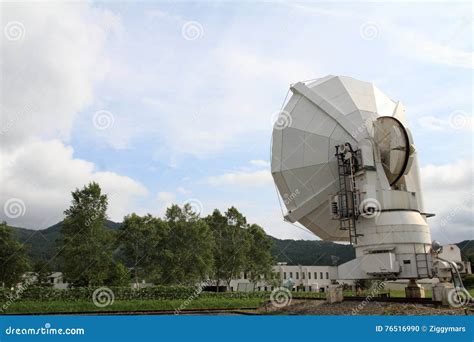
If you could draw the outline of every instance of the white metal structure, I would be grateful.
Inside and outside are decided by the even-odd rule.
[[[436,255],[432,249],[430,232],[421,194],[418,163],[416,149],[404,115],[404,105],[388,97],[372,84],[343,76],[329,76],[307,83],[300,82],[291,86],[292,95],[276,121],[273,129],[271,170],[275,183],[288,211],[284,218],[291,222],[298,222],[324,240],[337,241],[349,241],[355,246],[356,259],[339,266],[337,279],[366,279],[370,278],[411,279],[429,278],[435,276],[434,259]]]

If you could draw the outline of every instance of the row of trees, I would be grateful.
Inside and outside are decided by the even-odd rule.
[[[6,286],[11,286],[15,284],[19,281],[22,274],[30,268],[30,263],[24,247],[19,243],[14,235],[14,231],[3,221],[0,225],[0,286],[3,282]]]
[[[234,206],[223,213],[216,209],[211,215],[203,218],[193,211],[190,205],[179,206],[173,205],[167,209],[164,219],[150,215],[140,216],[136,214],[126,216],[120,228],[116,231],[106,228],[108,199],[97,183],[91,183],[82,189],[77,189],[72,194],[72,204],[65,212],[65,218],[62,225],[62,238],[57,255],[63,259],[63,272],[66,280],[74,286],[119,285],[129,284],[132,278],[137,283],[143,279],[159,284],[178,284],[191,285],[210,279],[215,281],[218,286],[222,282],[229,285],[231,280],[244,272],[254,281],[264,275],[268,280],[272,275],[273,258],[271,252],[271,240],[257,224],[248,224],[245,218]],[[8,284],[18,281],[18,275],[29,268],[23,249],[14,239],[6,224],[1,224],[0,234],[8,235],[9,244],[13,250],[0,252],[20,256],[24,263],[9,261],[15,271],[16,276],[7,277],[3,267],[0,273],[1,280]]]

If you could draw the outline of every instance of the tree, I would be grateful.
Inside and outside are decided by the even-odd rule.
[[[42,260],[35,262],[33,269],[37,276],[37,284],[40,286],[48,287],[53,285],[48,281],[48,277],[51,273],[51,270],[48,263]]]
[[[4,286],[10,287],[16,285],[19,281],[20,283],[23,273],[29,269],[29,262],[24,248],[16,239],[13,229],[8,226],[5,221],[0,224],[0,282],[4,284]]]
[[[63,235],[63,247],[61,253],[64,260],[64,274],[67,281],[73,286],[90,286],[103,284],[108,275],[108,267],[112,258],[112,237],[110,232],[105,229],[104,225],[106,218],[106,212],[108,203],[106,194],[102,194],[100,186],[97,183],[93,182],[83,187],[83,190],[76,189],[72,194],[73,199],[70,208],[65,211],[66,216],[63,222],[61,230]]]
[[[165,219],[169,229],[164,244],[164,263],[163,268],[164,272],[162,280],[164,283],[177,284],[185,284],[194,285],[198,282],[206,279],[212,271],[213,260],[213,256],[212,252],[214,244],[212,233],[204,220],[200,219],[198,215],[194,212],[189,204],[185,204],[183,208],[173,204],[166,212]]]
[[[246,229],[247,225],[245,217],[235,208],[231,206],[223,216],[219,210],[214,210],[213,214],[207,217],[206,221],[211,228],[213,233],[215,242],[214,255],[214,275],[218,289],[220,280],[224,280],[229,288],[232,279],[240,276],[241,272],[245,272],[248,250],[250,245]]]
[[[134,272],[135,284],[139,284],[140,275],[144,275],[142,271],[147,274],[158,273],[161,267],[160,262],[162,254],[162,246],[160,245],[166,235],[167,225],[161,219],[148,215],[142,217],[135,214],[125,216],[124,221],[119,233],[120,238],[127,264],[134,268]]]
[[[130,280],[130,274],[127,268],[122,263],[118,262],[111,262],[107,279],[106,278],[105,284],[109,285],[110,286],[129,286]]]
[[[251,280],[255,283],[262,277],[265,279],[271,280],[274,276],[272,268],[274,263],[274,259],[271,252],[273,244],[271,239],[266,234],[262,228],[256,224],[252,224],[247,229],[249,240],[249,247],[247,257],[247,271]]]

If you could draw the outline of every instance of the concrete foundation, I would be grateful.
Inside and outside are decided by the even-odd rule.
[[[327,302],[330,303],[342,302],[343,300],[343,291],[342,286],[338,285],[329,285],[328,288],[326,299]]]
[[[405,289],[405,292],[406,298],[425,298],[425,289],[418,284],[413,279],[409,281],[408,285]]]
[[[440,282],[433,287],[432,292],[432,300],[441,302],[444,305],[449,305],[448,296],[449,293],[454,287],[452,283],[444,282]]]

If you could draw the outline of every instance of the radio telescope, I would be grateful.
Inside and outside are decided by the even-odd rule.
[[[299,82],[291,86],[292,96],[284,107],[274,125],[272,140],[271,172],[287,210],[285,217],[287,221],[301,224],[323,240],[334,241],[347,241],[355,246],[356,258],[338,267],[338,279],[411,279],[413,284],[416,279],[438,277],[445,280],[457,272],[448,261],[438,258],[438,252],[433,249],[427,219],[434,214],[426,213],[422,199],[417,151],[405,118],[403,104],[393,100],[372,84],[343,76],[329,76],[306,83]]]

